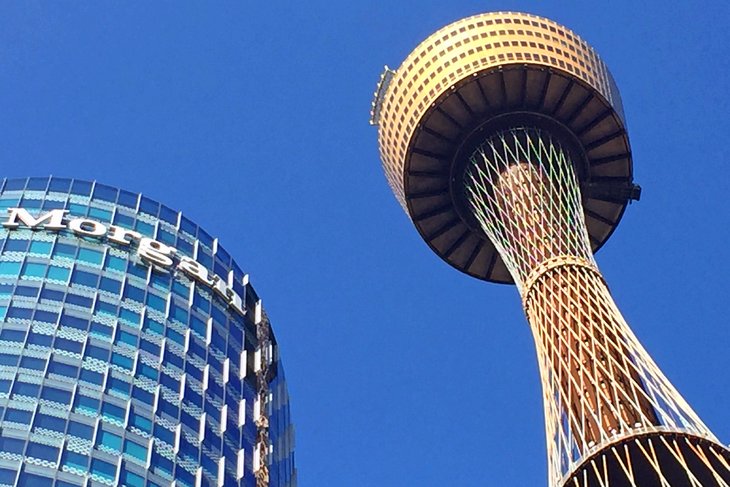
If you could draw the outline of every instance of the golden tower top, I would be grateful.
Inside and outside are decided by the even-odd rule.
[[[610,236],[620,220],[628,202],[639,197],[640,190],[633,182],[631,152],[619,92],[605,64],[585,41],[568,29],[548,19],[524,13],[499,12],[476,15],[453,23],[432,34],[411,53],[396,71],[386,69],[377,90],[370,121],[378,127],[380,153],[387,178],[397,198],[428,245],[452,266],[477,278],[498,282],[512,282],[512,278],[495,248],[465,207],[462,179],[463,166],[477,144],[490,134],[509,127],[525,125],[546,129],[560,138],[574,160],[583,198],[582,203],[592,249],[597,251]]]

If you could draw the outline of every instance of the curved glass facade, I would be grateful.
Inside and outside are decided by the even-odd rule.
[[[286,385],[274,339],[259,300],[244,273],[218,241],[180,213],[146,197],[96,183],[58,178],[5,179],[0,187],[0,341],[0,486],[66,487],[79,486],[295,486],[296,478]]]

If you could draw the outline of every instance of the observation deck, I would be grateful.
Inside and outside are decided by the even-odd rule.
[[[498,12],[478,15],[455,22],[437,31],[418,46],[395,72],[387,68],[378,87],[370,122],[378,127],[379,148],[387,178],[397,198],[428,245],[450,265],[476,278],[501,283],[513,283],[509,272],[494,246],[465,206],[462,177],[463,169],[475,147],[492,134],[514,127],[529,126],[548,131],[566,147],[575,163],[591,248],[595,252],[605,243],[617,226],[629,201],[640,197],[640,189],[633,181],[631,151],[619,92],[605,64],[585,41],[566,28],[548,19],[524,13]]]

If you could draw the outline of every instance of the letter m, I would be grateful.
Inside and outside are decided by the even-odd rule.
[[[41,224],[43,229],[52,230],[61,230],[67,227],[62,219],[69,210],[55,209],[50,211],[36,218],[30,215],[26,209],[22,208],[8,208],[8,220],[3,222],[2,226],[9,229],[17,229],[21,223],[31,229],[37,229]]]

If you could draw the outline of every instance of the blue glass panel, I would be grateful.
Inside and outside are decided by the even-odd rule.
[[[147,317],[144,322],[143,330],[159,335],[162,335],[164,331],[164,326],[151,319]]]
[[[124,228],[129,229],[133,228],[135,219],[131,216],[118,212],[114,218],[114,223],[118,226]]]
[[[79,379],[93,384],[101,386],[103,383],[104,377],[102,374],[85,369],[81,369],[81,373],[80,374]]]
[[[145,487],[144,478],[134,473],[130,472],[126,470],[122,470],[120,477],[121,484],[126,487]]]
[[[55,484],[55,487],[81,487],[83,481],[79,479],[79,483],[74,483],[58,480],[57,480]],[[226,487],[228,486],[223,486]]]
[[[117,195],[117,189],[112,187],[96,183],[94,187],[94,192],[92,198],[110,202],[115,202]]]
[[[116,476],[116,466],[102,460],[94,458],[91,462],[91,467],[90,471],[92,475],[108,481],[113,481]]]
[[[72,185],[71,192],[73,194],[82,196],[86,196],[90,195],[91,191],[92,185],[91,183],[86,181],[74,180]]]
[[[59,313],[41,310],[36,310],[34,317],[34,321],[41,322],[52,323],[56,323],[59,317]]]
[[[25,188],[26,178],[14,178],[7,180],[4,187],[4,191],[17,190],[21,190]]]
[[[161,297],[155,295],[151,293],[148,293],[147,298],[147,305],[153,309],[157,310],[164,313],[166,306],[166,300]]]
[[[131,455],[131,456],[140,460],[145,461],[147,456],[147,447],[136,443],[127,439],[124,444],[124,453]]]
[[[175,235],[166,231],[162,229],[158,229],[157,238],[160,242],[164,243],[171,246],[175,246],[176,239]]]
[[[25,252],[29,245],[29,240],[23,239],[10,239],[7,240],[3,249],[4,253],[11,252]]]
[[[101,446],[118,451],[121,451],[122,443],[122,438],[119,436],[111,433],[107,431],[101,431],[98,436],[97,441],[97,446],[101,445]]]
[[[111,404],[107,403],[103,403],[101,408],[102,416],[109,419],[120,422],[124,422],[125,410],[118,406]]]
[[[62,455],[61,465],[68,467],[73,471],[77,471],[81,473],[85,473],[88,469],[89,456],[83,455],[67,450]]]
[[[99,286],[101,290],[107,291],[114,294],[119,294],[121,287],[121,282],[107,277],[102,277],[101,279],[100,286]]]
[[[54,462],[58,459],[59,449],[46,445],[38,444],[31,442],[28,445],[26,452],[26,456],[31,457],[37,458],[43,460]]]
[[[48,270],[48,274],[47,279],[54,281],[67,282],[70,274],[70,269],[62,267],[51,265]]]
[[[135,230],[145,236],[152,238],[154,237],[154,226],[148,223],[144,222],[140,220],[137,220],[135,226]]]
[[[119,345],[123,344],[130,345],[134,348],[137,344],[138,339],[137,335],[120,330],[118,332],[117,339],[116,343]]]
[[[105,267],[110,270],[121,272],[125,272],[127,265],[126,260],[121,258],[110,255],[108,255]]]
[[[110,392],[114,392],[118,393],[117,395],[121,394],[126,397],[130,396],[129,395],[130,384],[118,378],[111,377],[107,380],[108,384],[107,390]]]
[[[93,435],[93,429],[91,426],[73,421],[69,421],[68,434],[82,439],[91,440]]]
[[[117,316],[117,306],[114,304],[108,303],[99,299],[96,304],[95,311],[101,314],[105,314],[111,316]]]
[[[70,391],[67,391],[59,389],[46,386],[43,390],[41,394],[41,398],[54,402],[64,404],[70,404],[72,395]]]
[[[71,203],[66,206],[71,216],[76,216],[85,217],[87,212],[88,207],[85,205]]]
[[[154,436],[159,439],[166,442],[171,445],[175,444],[174,443],[174,436],[175,438],[174,432],[171,431],[159,424],[155,424]],[[160,402],[164,402],[164,400],[160,400]]]
[[[152,430],[152,421],[146,417],[133,411],[130,414],[130,418],[129,420],[130,426],[133,426],[149,434]]]
[[[84,286],[96,287],[98,279],[98,275],[77,269],[72,273],[71,282],[72,284],[76,284]]]
[[[110,211],[98,208],[94,208],[90,208],[88,216],[94,219],[105,223],[110,222],[112,218],[112,214]]]
[[[85,356],[95,358],[107,362],[109,355],[109,350],[104,348],[99,347],[94,345],[87,345],[85,352]]]
[[[50,191],[61,192],[65,193],[68,192],[71,184],[71,180],[63,178],[52,177],[50,181],[49,189]]]
[[[34,263],[26,262],[23,268],[21,276],[23,278],[43,278],[45,275],[46,265],[42,263]]]
[[[25,441],[17,439],[4,437],[0,437],[0,451],[17,454],[22,454],[25,447]]]
[[[31,285],[18,285],[15,289],[15,296],[31,297],[35,298],[38,294],[39,288]]]
[[[97,413],[99,405],[99,400],[86,396],[80,395],[80,394],[76,396],[74,406],[75,410],[90,413],[95,415]],[[83,375],[84,370],[82,370]]]
[[[40,386],[36,384],[29,384],[21,382],[16,382],[11,393],[25,396],[36,397],[40,389]]]
[[[132,397],[137,400],[144,404],[154,404],[154,397],[153,393],[151,393],[135,385],[132,390]]]
[[[124,289],[123,296],[126,299],[131,299],[140,303],[144,303],[145,291],[128,283],[127,284]]]
[[[78,376],[78,367],[71,365],[52,361],[49,365],[48,371],[51,373],[57,374],[74,379]]]
[[[21,265],[19,262],[0,262],[0,276],[2,276],[14,278],[18,276],[20,271]]]
[[[58,337],[60,338],[56,338],[55,344],[55,348],[71,352],[77,354],[81,353],[84,344],[78,342]]]
[[[139,207],[140,211],[142,211],[152,216],[157,216],[159,209],[160,205],[159,203],[144,196],[140,197],[140,203]]]
[[[45,191],[48,185],[48,178],[31,177],[28,180],[26,189],[30,190],[39,191]]]
[[[33,241],[30,245],[29,251],[31,254],[50,255],[51,250],[52,246],[51,242],[39,241]]]
[[[44,288],[41,292],[41,298],[51,301],[56,301],[58,302],[62,301],[64,296],[63,292],[57,291],[58,290],[46,289]]]
[[[118,198],[118,203],[133,209],[136,209],[137,203],[138,195],[124,190],[120,190]]]
[[[39,371],[43,371],[45,368],[46,362],[44,359],[40,359],[32,357],[23,357],[21,360],[20,367],[32,370]]]
[[[20,308],[12,306],[8,308],[7,315],[8,318],[29,319],[32,317],[33,310],[26,308]]]
[[[77,259],[85,263],[96,265],[101,265],[103,257],[103,253],[99,251],[91,249],[85,248],[80,248],[78,254]]]
[[[0,332],[0,340],[6,341],[23,342],[25,341],[26,331],[5,329]]]
[[[53,479],[37,475],[22,471],[19,476],[18,481],[18,487],[51,487],[53,484]]]
[[[153,470],[158,472],[163,475],[172,476],[173,463],[169,460],[167,458],[163,457],[156,452],[154,452],[152,456],[152,462],[151,462]]]
[[[0,365],[15,366],[17,365],[19,357],[17,355],[7,354],[0,354]]]
[[[132,311],[125,308],[121,308],[119,314],[119,318],[127,323],[131,325],[138,325],[140,321],[140,315],[137,313]]]
[[[28,411],[14,409],[8,408],[5,415],[4,420],[13,422],[17,423],[30,424],[32,413]]]
[[[40,208],[41,204],[41,200],[33,199],[28,198],[24,197],[21,202],[20,206],[29,209],[35,209]]]

